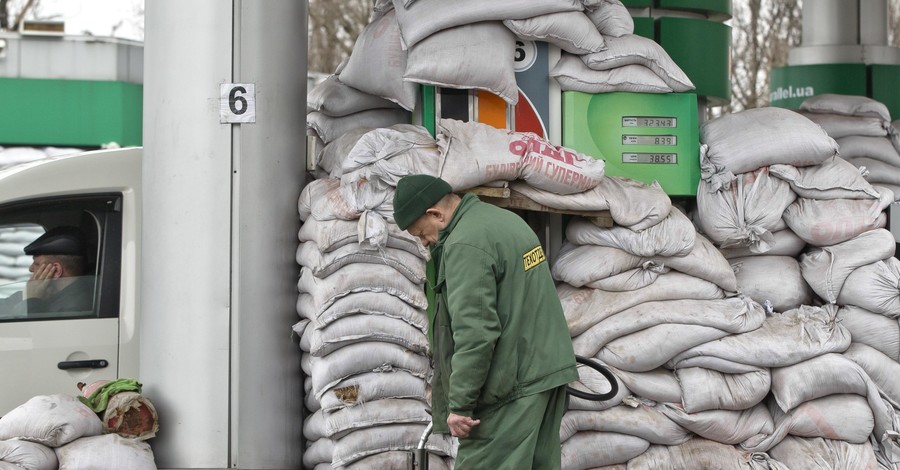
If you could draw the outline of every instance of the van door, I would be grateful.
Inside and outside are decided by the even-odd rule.
[[[115,380],[118,375],[119,329],[119,297],[122,223],[120,194],[100,194],[19,202],[0,207],[0,375],[4,384],[0,391],[0,416],[34,396],[58,393],[77,395],[79,382],[89,383],[99,380]]]

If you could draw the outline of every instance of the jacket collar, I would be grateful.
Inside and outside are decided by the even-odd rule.
[[[432,249],[433,258],[439,259],[445,241],[464,214],[481,200],[473,193],[466,193],[462,198],[459,204],[455,210],[448,225],[438,233],[438,241]]]

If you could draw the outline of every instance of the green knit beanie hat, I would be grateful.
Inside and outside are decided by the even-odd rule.
[[[394,217],[396,223],[400,229],[405,230],[443,197],[452,192],[452,188],[447,182],[440,178],[428,175],[421,174],[405,176],[398,181],[393,199]]]

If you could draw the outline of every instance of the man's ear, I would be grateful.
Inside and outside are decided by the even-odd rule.
[[[54,274],[52,278],[57,279],[63,276],[63,266],[58,262],[54,262],[56,263],[52,263],[52,265],[54,269]]]

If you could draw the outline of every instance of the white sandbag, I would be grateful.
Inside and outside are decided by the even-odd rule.
[[[726,115],[704,122],[700,128],[701,152],[701,167],[705,177],[720,173],[726,179],[732,175],[741,174],[774,164],[786,164],[796,166],[807,166],[819,164],[839,153],[837,143],[818,125],[796,112],[776,107],[753,108]]]
[[[735,180],[728,182],[721,186],[716,182],[701,180],[697,192],[697,208],[700,228],[713,242],[722,247],[747,246],[759,253],[767,252],[773,240],[772,232],[783,229],[782,212],[795,201],[796,195],[791,189],[789,183],[770,175],[768,168],[764,167],[750,172],[736,175]]]
[[[674,92],[685,92],[696,88],[688,77],[657,42],[639,35],[629,34],[618,37],[609,37],[606,41],[607,48],[602,51],[580,56],[584,63],[591,69],[601,71],[609,70],[634,64],[642,65],[650,69],[670,87]]]
[[[373,250],[365,248],[357,243],[349,244],[326,253],[322,252],[314,241],[307,241],[299,244],[296,254],[296,260],[299,265],[309,268],[315,277],[322,278],[328,277],[343,267],[353,264],[376,264],[388,266],[392,268],[412,282],[419,285],[423,284],[426,280],[425,267],[425,261],[415,255],[403,250],[388,248]]]
[[[560,195],[537,189],[521,182],[512,183],[511,189],[521,193],[530,199],[548,207],[559,209],[584,211],[597,210],[608,210],[616,224],[634,231],[640,231],[658,224],[670,214],[672,207],[670,198],[656,181],[651,184],[616,176],[605,176],[595,188],[581,193],[566,195]],[[591,244],[586,242],[574,241],[579,244]]]
[[[813,292],[802,276],[799,263],[795,258],[787,256],[760,255],[728,259],[736,277],[738,290],[747,296],[762,304],[769,303],[775,311],[782,312],[798,308],[802,305],[812,304]]]
[[[621,382],[625,384],[628,389],[632,391],[634,395],[662,403],[673,403],[680,402],[682,393],[680,385],[677,379],[672,371],[664,368],[658,368],[651,371],[643,372],[632,372],[618,369],[609,365],[605,365],[617,378]]]
[[[865,179],[857,168],[842,158],[834,157],[819,165],[804,167],[795,167],[788,165],[773,165],[769,168],[772,175],[788,182],[795,193],[802,198],[815,199],[876,199],[880,197],[879,192]]]
[[[314,241],[322,252],[330,252],[347,244],[358,243],[367,248],[387,247],[407,251],[426,261],[430,256],[428,250],[423,247],[417,238],[402,230],[394,224],[385,223],[383,227],[377,227],[376,231],[369,230],[362,215],[359,220],[342,220],[338,219],[323,221],[310,217],[303,224],[298,233],[298,238],[300,242]]]
[[[410,112],[415,108],[418,90],[417,84],[403,81],[403,75],[408,63],[407,54],[402,48],[400,28],[395,11],[390,11],[365,26],[357,38],[346,64],[339,74],[339,78],[343,83],[369,94],[377,96],[398,104]]]
[[[861,308],[849,305],[844,305],[838,310],[837,318],[846,329],[850,332],[853,343],[861,343],[879,351],[894,360],[900,362],[900,326],[897,319],[890,318],[880,314],[873,313]]]
[[[794,233],[811,245],[823,247],[839,244],[868,231],[886,226],[886,216],[884,212],[894,200],[894,195],[886,189],[880,189],[881,196],[878,200],[866,199],[849,199],[819,200],[799,198],[784,211],[784,220]]]
[[[308,441],[315,441],[326,437],[326,433],[324,412],[320,409],[307,415],[303,421],[303,436]]]
[[[340,348],[352,344],[368,342],[384,342],[398,345],[420,354],[426,354],[429,348],[426,335],[420,330],[406,322],[401,320],[379,315],[353,315],[334,322],[320,329],[314,329],[311,334],[310,354],[315,357],[325,356]]]
[[[312,413],[314,413],[322,409],[321,405],[318,399],[311,393],[312,387],[312,382],[311,377],[306,376],[304,380],[304,390],[303,394],[304,400],[304,407]]]
[[[643,65],[637,64],[632,64],[601,71],[592,69],[585,64],[578,56],[562,52],[561,58],[550,71],[550,76],[556,79],[562,91],[577,91],[585,93],[633,92],[642,93],[670,93],[675,91],[651,69]]]
[[[667,257],[683,256],[691,253],[698,235],[692,222],[679,210],[673,210],[659,223],[642,231],[637,231],[618,225],[611,227],[600,227],[582,218],[573,218],[566,227],[566,238],[573,243],[581,245],[594,245],[619,248],[632,255],[647,257],[662,256]]]
[[[576,354],[588,357],[595,356],[603,346],[615,339],[653,326],[681,323],[712,327],[732,333],[746,332],[760,327],[765,319],[766,315],[763,307],[747,298],[731,297],[726,299],[710,300],[693,300],[685,299],[648,302],[637,305],[615,314],[601,321],[584,332],[573,338],[573,344]]]
[[[894,195],[894,202],[900,202],[900,185],[893,184],[887,183],[877,183],[877,187],[886,189],[891,191]],[[896,173],[900,173],[900,168],[898,168]]]
[[[302,459],[305,469],[315,468],[320,464],[325,464],[330,465],[332,459],[334,443],[331,439],[325,438],[321,438],[310,443],[303,453]]]
[[[613,292],[625,292],[632,291],[646,287],[656,281],[661,274],[665,274],[671,271],[671,269],[651,261],[646,261],[639,267],[605,278],[592,281],[586,285],[588,287]]]
[[[871,443],[852,444],[844,441],[819,438],[804,438],[793,436],[786,436],[780,443],[769,450],[768,454],[773,458],[783,463],[792,470],[850,469],[867,470],[876,470],[880,468],[873,449]]]
[[[652,370],[663,365],[683,351],[708,343],[727,336],[727,332],[707,326],[679,324],[666,324],[655,326],[632,333],[616,339],[606,344],[595,357],[603,362],[619,369],[637,372],[644,372]]]
[[[677,272],[670,272],[659,276],[656,282],[644,288],[628,292],[609,292],[597,289],[577,288],[562,283],[557,286],[557,293],[560,298],[568,325],[570,336],[577,336],[609,316],[645,302],[664,300],[703,299],[720,299],[726,297],[721,289],[712,283]]]
[[[437,175],[440,162],[440,152],[434,139],[424,127],[410,124],[399,124],[390,127],[372,130],[359,138],[342,162],[341,173],[341,185],[359,184],[361,180],[367,181],[377,179],[395,187],[401,177],[412,174],[420,174]]]
[[[484,21],[479,23],[461,25],[440,31],[409,48],[406,69],[402,79],[407,82],[457,89],[479,89],[488,91],[499,96],[510,105],[518,104],[519,90],[516,82],[514,61],[516,37],[501,21]]]
[[[308,91],[307,106],[313,110],[334,117],[344,116],[369,109],[396,108],[397,104],[383,98],[356,89],[340,81],[336,75],[331,75]]]
[[[868,385],[870,380],[865,371],[857,364],[842,354],[831,353],[809,359],[791,366],[772,369],[772,390],[773,396],[781,410],[787,412],[804,402],[832,394],[854,394],[866,397],[869,390]]]
[[[751,256],[786,256],[796,258],[801,254],[806,246],[806,242],[800,238],[789,229],[785,229],[772,232],[772,240],[768,242],[769,250],[764,253],[755,253],[751,250],[756,249],[754,245],[748,246],[740,246],[718,249],[727,260],[728,259]]]
[[[595,0],[591,6],[586,6],[586,13],[599,32],[606,36],[615,38],[634,33],[634,21],[629,11],[620,0]]]
[[[861,266],[850,273],[844,282],[836,301],[841,305],[853,305],[895,319],[900,318],[900,260],[892,257],[870,264]]]
[[[367,372],[350,377],[340,382],[318,397],[322,410],[331,411],[350,406],[355,406],[384,399],[413,399],[426,402],[426,379],[413,375],[409,372],[401,370],[392,371]],[[430,400],[430,388],[427,392]],[[309,395],[313,395],[311,389]]]
[[[313,328],[320,329],[342,318],[359,315],[382,316],[401,320],[415,327],[421,331],[426,332],[428,327],[428,320],[425,308],[412,306],[401,298],[386,292],[360,291],[347,295],[336,300],[327,309],[320,311],[316,309],[313,297],[307,294],[300,295],[298,299],[298,310],[301,306],[304,312],[312,312],[306,316],[311,317]]]
[[[302,190],[298,202],[298,210],[300,221],[306,221],[311,217],[321,221],[340,219],[341,220],[357,220],[360,216],[360,212],[350,207],[342,195],[340,189],[340,180],[332,178],[312,180]]]
[[[891,121],[890,116],[887,106],[873,99],[864,96],[831,94],[819,94],[804,100],[800,106],[799,110],[815,113],[828,113],[848,116],[867,117],[879,118],[884,121]]]
[[[568,52],[575,54],[586,54],[603,50],[606,46],[603,37],[591,20],[583,12],[577,11],[553,13],[525,19],[513,20],[504,20],[503,24],[508,28],[521,40],[542,41],[555,45]]]
[[[855,157],[845,159],[850,163],[859,168],[869,182],[877,187],[884,187],[880,184],[900,185],[900,167],[872,158],[866,157]]]
[[[410,112],[403,109],[385,109],[371,109],[362,111],[344,116],[336,117],[327,116],[323,113],[316,111],[307,114],[307,127],[313,131],[326,145],[348,132],[360,127],[373,128],[388,127],[395,124],[411,122]]]
[[[767,435],[772,433],[774,429],[774,422],[766,407],[762,404],[758,404],[748,409],[736,410],[712,410],[689,413],[676,404],[670,403],[662,403],[657,406],[658,410],[680,426],[689,431],[703,438],[724,444],[734,445],[758,435]]]
[[[689,413],[713,410],[743,410],[751,408],[761,402],[768,394],[771,382],[771,375],[768,369],[761,369],[756,371],[739,374],[727,374],[717,371],[700,367],[679,368],[675,372],[682,389],[682,402],[684,410]]]
[[[846,279],[855,269],[893,256],[896,248],[896,243],[891,233],[885,229],[878,229],[865,232],[841,243],[817,249],[812,249],[799,258],[801,274],[816,294],[825,301],[832,303],[836,302]]]
[[[345,379],[351,376],[376,371],[388,372],[400,370],[408,372],[417,377],[425,377],[431,368],[428,358],[423,355],[407,350],[394,344],[382,342],[367,342],[347,345],[334,351],[328,355],[311,361],[311,371],[313,392],[321,402],[322,396]]]
[[[57,470],[59,464],[54,450],[42,444],[16,439],[10,439],[8,440],[0,440],[0,469],[5,470]]]
[[[752,331],[733,335],[692,348],[673,358],[668,365],[673,368],[693,366],[687,360],[696,357],[714,357],[758,367],[785,367],[825,353],[845,351],[850,343],[850,334],[845,328],[835,321],[837,306],[831,305],[819,307],[803,305],[799,308],[782,313],[775,313],[769,316],[760,328]]]
[[[560,440],[563,444],[577,433],[585,431],[612,432],[639,437],[654,444],[667,445],[678,445],[688,440],[690,434],[650,404],[638,402],[635,407],[624,405],[620,405],[601,411],[567,411],[562,418],[560,429]]]
[[[72,396],[61,394],[35,396],[7,413],[0,420],[0,440],[19,439],[38,443],[55,448],[83,437],[98,436],[102,431],[101,419],[88,407]]]
[[[896,403],[900,402],[900,365],[897,361],[870,347],[863,344],[854,342],[850,346],[843,354],[843,355],[856,363],[864,369],[868,377],[878,386],[879,390]]]
[[[737,292],[738,284],[732,267],[711,242],[698,233],[693,248],[688,254],[681,256],[656,256],[644,259],[657,265],[672,269],[691,276],[712,282],[727,292]]]
[[[589,245],[575,245],[566,241],[563,245],[551,269],[552,274],[555,280],[565,282],[574,287],[581,287],[591,282],[613,276],[633,269],[642,263],[641,258],[616,247]],[[577,222],[573,221],[570,226]]]
[[[342,165],[344,160],[361,137],[371,131],[372,127],[357,127],[346,132],[327,144],[323,144],[321,149],[316,156],[317,166],[327,172],[329,178],[340,178],[342,171]]]
[[[857,136],[849,136],[836,139],[840,147],[840,153],[843,158],[848,159],[859,157],[866,157],[880,161],[895,166],[900,166],[900,154],[894,147],[889,138],[881,137]]]
[[[152,470],[157,469],[151,447],[146,441],[122,437],[117,434],[106,434],[101,436],[83,437],[56,449],[60,470],[107,469]]]
[[[886,137],[891,124],[878,117],[849,116],[845,115],[828,113],[817,113],[804,111],[800,111],[800,113],[823,128],[832,138],[837,139],[853,135],[860,136]]]
[[[645,452],[650,445],[648,441],[632,435],[619,433],[591,431],[580,431],[561,444],[561,470],[583,470],[595,467],[624,463]]]
[[[454,2],[446,2],[442,0],[419,0],[407,6],[403,6],[404,0],[393,0],[405,47],[410,48],[420,41],[439,31],[456,26],[491,20],[507,20],[529,18],[550,13],[566,11],[582,11],[582,6],[578,0],[496,0],[489,2],[478,0],[458,0]]]
[[[431,420],[430,409],[421,401],[410,399],[382,399],[336,410],[325,414],[324,419],[326,436],[335,440],[339,440],[348,433],[359,429],[396,424],[428,424]]]
[[[383,218],[391,223],[395,222],[393,218],[393,203],[392,203],[395,187],[388,183],[380,179],[367,180],[361,179],[351,184],[344,184],[343,181],[339,187],[341,195],[351,209],[361,214],[367,211],[372,211],[377,213]]]
[[[598,394],[604,394],[610,392],[612,386],[609,380],[599,372],[589,366],[578,363],[576,366],[578,371],[579,377],[577,381],[569,383],[568,386],[576,390],[587,393]],[[584,399],[578,397],[570,394],[567,410],[600,411],[608,409],[620,404],[632,393],[622,381],[615,377],[615,381],[617,386],[617,393],[612,397],[606,400],[597,401]]]
[[[298,283],[298,292],[311,294],[314,302],[315,312],[321,313],[339,298],[358,292],[384,292],[395,296],[415,307],[422,309],[427,308],[427,301],[423,288],[403,276],[398,276],[397,271],[388,266],[365,264],[356,265],[350,264],[338,270],[331,275],[323,279],[316,278],[308,268],[301,269],[301,273]]]
[[[335,467],[346,466],[364,457],[388,451],[407,450],[415,449],[426,425],[422,424],[393,424],[352,431],[334,443],[332,465]],[[430,452],[445,456],[455,456],[455,448],[453,440],[449,434],[432,434],[425,444],[425,448]]]
[[[788,434],[801,437],[819,437],[847,441],[854,444],[860,444],[867,441],[874,428],[874,418],[865,398],[854,394],[838,394],[824,397],[802,403],[787,413],[782,412],[777,406],[768,406],[776,426],[774,432],[767,436],[755,436],[740,444],[741,449],[753,452],[766,452],[784,439]]]
[[[360,470],[383,469],[403,469],[407,466],[410,453],[407,451],[386,451],[364,457],[345,466],[335,467],[329,466],[329,469],[333,468],[336,470]],[[428,470],[452,470],[453,464],[448,459],[432,453],[428,453]]]
[[[675,470],[698,469],[734,470],[789,470],[776,462],[772,462],[766,454],[752,454],[740,451],[736,447],[697,437],[695,437],[685,443],[678,446],[650,446],[646,452],[629,461],[627,470]]]

